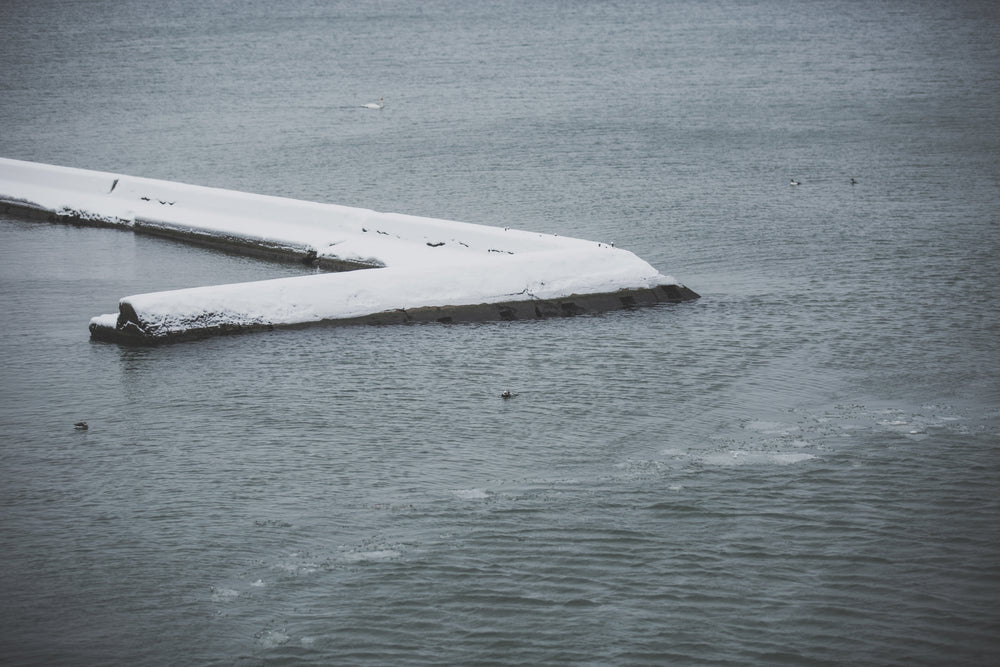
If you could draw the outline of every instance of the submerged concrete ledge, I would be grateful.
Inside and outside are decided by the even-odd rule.
[[[93,317],[89,326],[93,339],[133,344],[158,344],[225,334],[314,325],[387,324],[421,322],[459,322],[560,317],[697,299],[699,295],[632,254],[611,244],[503,228],[281,198],[0,158],[0,212],[23,218],[90,226],[112,227],[263,258],[307,263],[334,273],[134,295],[120,300],[117,313]]]

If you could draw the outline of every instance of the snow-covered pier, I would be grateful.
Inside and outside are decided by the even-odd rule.
[[[336,324],[505,320],[565,316],[698,298],[697,294],[631,253],[604,243],[524,231],[203,187],[172,182],[0,158],[0,211],[17,216],[95,226],[108,226],[274,259],[291,259],[338,272],[307,276],[134,295],[120,299],[117,312],[92,318],[89,329],[93,338],[121,342],[154,343],[229,333],[324,323]]]

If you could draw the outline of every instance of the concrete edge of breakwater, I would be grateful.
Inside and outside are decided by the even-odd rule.
[[[128,304],[123,302],[117,321],[112,323],[90,322],[92,340],[130,345],[148,346],[189,341],[224,335],[233,335],[283,329],[299,329],[327,326],[367,326],[412,324],[451,324],[500,321],[537,320],[584,315],[593,315],[616,310],[634,309],[662,304],[674,304],[698,299],[699,295],[685,286],[672,284],[646,288],[624,289],[609,293],[571,295],[563,298],[514,301],[451,306],[432,306],[385,311],[356,317],[289,324],[227,324],[150,334],[149,328]]]
[[[269,261],[302,264],[316,267],[325,271],[338,272],[381,267],[379,263],[353,262],[349,260],[318,256],[315,250],[304,245],[286,244],[236,236],[215,234],[192,228],[139,217],[133,220],[117,220],[76,211],[65,211],[57,212],[29,202],[8,200],[0,197],[0,214],[25,220],[86,227],[113,229],[166,239],[236,255],[252,257]]]

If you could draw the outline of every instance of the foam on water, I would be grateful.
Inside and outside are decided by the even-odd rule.
[[[350,563],[361,562],[376,562],[389,560],[398,558],[402,555],[401,551],[393,549],[382,549],[371,551],[354,551],[343,554],[343,560]]]
[[[742,425],[745,429],[756,432],[769,435],[786,436],[796,432],[800,429],[798,426],[777,422],[750,421]]]
[[[235,600],[240,597],[241,593],[235,589],[226,588],[212,587],[211,592],[211,598],[212,602],[230,602]]]
[[[483,500],[489,497],[488,491],[484,489],[475,488],[473,489],[461,489],[453,490],[452,493],[458,498],[464,500]]]
[[[269,628],[265,628],[254,635],[255,642],[263,649],[272,649],[276,647],[282,646],[289,642],[291,638],[283,629]]]

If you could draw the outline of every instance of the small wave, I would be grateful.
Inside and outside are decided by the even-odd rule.
[[[240,592],[234,589],[215,587],[213,586],[211,590],[212,591],[211,598],[212,602],[229,602],[236,599],[240,596]]]
[[[472,489],[464,489],[452,490],[452,493],[458,498],[465,500],[480,500],[488,498],[489,496],[488,492],[483,489],[474,488]]]
[[[663,456],[682,457],[687,455],[687,451],[681,449],[675,448],[668,448],[660,451],[660,454]]]
[[[790,465],[817,458],[813,455],[799,452],[754,452],[739,450],[730,450],[730,451],[702,456],[699,460],[705,465],[726,466],[759,465]]]
[[[402,555],[400,551],[393,549],[383,549],[371,551],[355,552],[346,553],[343,557],[345,561],[352,562],[381,561],[389,560],[400,557]]]
[[[275,568],[295,575],[308,574],[314,573],[320,569],[321,565],[307,555],[297,552],[293,552],[288,554],[286,558],[274,564]]]
[[[799,427],[794,425],[780,422],[760,421],[751,421],[742,425],[744,429],[767,435],[786,436],[799,431]]]
[[[613,465],[618,472],[617,477],[627,480],[635,480],[653,477],[660,477],[671,470],[676,464],[669,463],[657,460],[641,459],[628,459],[624,461]]]

